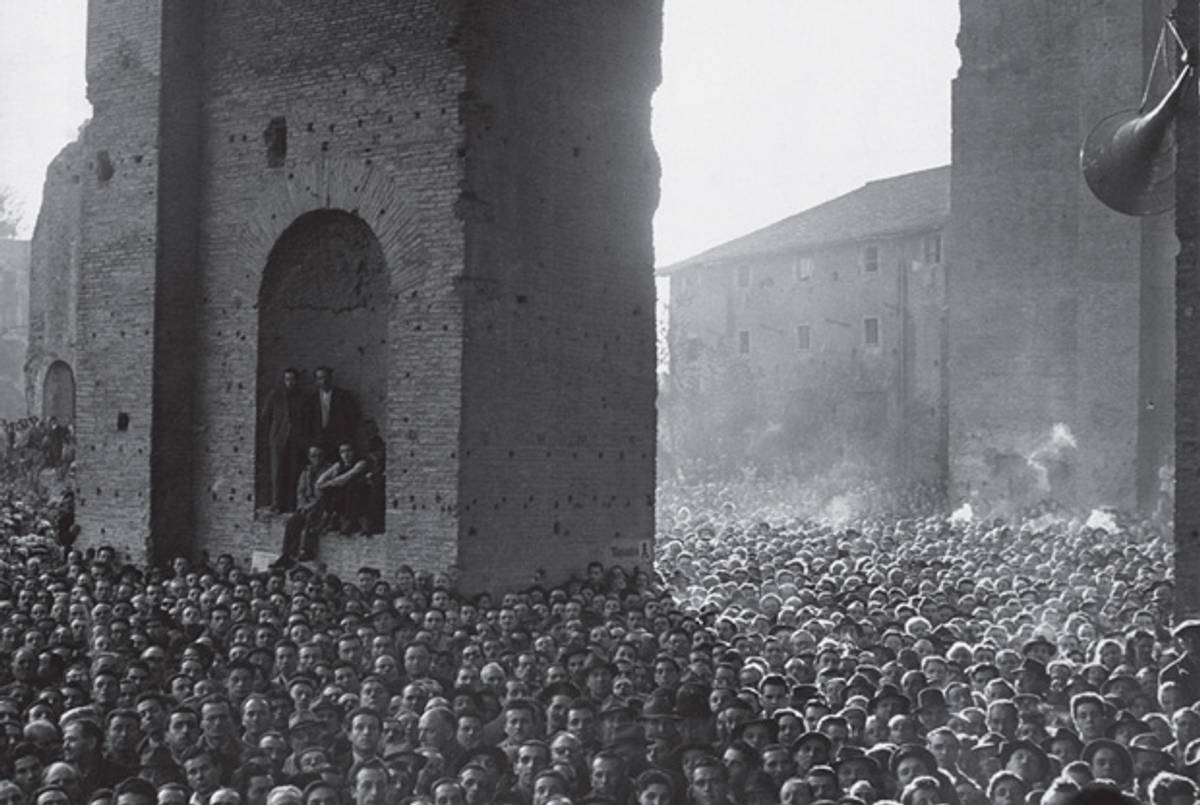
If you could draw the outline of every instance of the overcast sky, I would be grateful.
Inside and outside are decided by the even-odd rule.
[[[959,63],[954,41],[958,24],[957,0],[666,0],[663,52],[663,83],[655,98],[654,135],[663,166],[661,204],[655,220],[656,264],[668,264],[858,187],[869,180],[948,163],[950,151],[950,84]],[[23,235],[32,233],[47,164],[74,135],[91,110],[84,97],[85,0],[0,0],[0,186],[11,187],[24,210]]]

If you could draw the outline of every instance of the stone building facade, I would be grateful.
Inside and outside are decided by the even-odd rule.
[[[944,378],[946,265],[943,259],[942,233],[949,216],[950,168],[943,167],[878,181],[659,271],[670,278],[670,370],[660,393],[660,440],[664,463],[688,476],[713,468],[726,474],[746,465],[804,476],[841,466],[862,477],[898,472],[914,480],[939,481],[946,475]]]
[[[77,386],[78,512],[85,544],[114,543],[136,558],[278,549],[280,521],[264,515],[262,438],[255,415],[284,366],[332,365],[336,382],[356,394],[368,423],[362,436],[379,435],[387,445],[387,533],[371,538],[325,537],[319,559],[343,573],[365,563],[459,570],[465,589],[506,587],[563,576],[591,561],[647,564],[653,528],[655,369],[651,217],[657,202],[659,164],[649,136],[650,98],[660,79],[661,2],[592,4],[526,0],[500,4],[470,0],[360,0],[354,3],[179,3],[114,0],[89,5],[87,73],[94,116],[83,139],[74,341],[46,342],[45,354],[70,347]]]
[[[22,370],[28,333],[30,242],[26,240],[0,238],[0,419],[12,419],[25,416],[27,412],[23,391]]]
[[[1079,506],[1154,507],[1159,468],[1170,462],[1173,440],[1173,259],[1177,249],[1170,213],[1138,220],[1109,210],[1091,195],[1078,168],[1078,148],[1094,125],[1117,110],[1138,107],[1162,23],[1163,6],[1157,2],[1003,2],[962,0],[959,45],[963,63],[953,88],[952,216],[946,244],[954,269],[949,285],[950,338],[949,393],[950,486],[953,497],[970,500],[1033,499],[1044,496]],[[1056,424],[1066,426],[1075,444],[1051,448],[1047,441]],[[1031,455],[1046,471],[1041,479],[1029,471]]]

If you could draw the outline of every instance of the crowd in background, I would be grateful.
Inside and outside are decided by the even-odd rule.
[[[1099,530],[1043,513],[1007,522],[949,516],[928,489],[889,494],[868,487],[808,518],[799,507],[760,505],[734,489],[664,490],[654,569],[589,566],[555,586],[462,594],[450,575],[365,568],[342,579],[305,564],[253,574],[229,556],[181,558],[156,568],[129,564],[111,547],[73,551],[47,501],[0,500],[0,767],[0,805],[241,805],[669,803],[783,805],[1061,805],[1080,792],[1167,805],[1194,803],[1200,762],[1200,622],[1174,622],[1170,543],[1154,524],[1127,521]]]
[[[60,422],[53,416],[43,420],[35,415],[12,421],[0,420],[0,482],[10,483],[19,477],[36,476],[42,469],[53,468],[64,474],[75,459],[75,443],[73,429],[69,424]]]

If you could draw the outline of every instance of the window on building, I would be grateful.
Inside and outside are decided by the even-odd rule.
[[[933,233],[926,237],[924,243],[924,262],[928,265],[940,264],[942,260],[942,239],[940,233]]]
[[[877,272],[879,268],[879,250],[877,246],[866,246],[863,251],[863,267],[866,272]]]
[[[737,269],[737,286],[741,288],[746,288],[750,286],[751,282],[751,270],[750,266],[739,266]]]
[[[800,351],[807,351],[811,349],[811,326],[807,324],[797,325],[797,346]]]
[[[813,258],[809,257],[798,257],[793,260],[793,277],[796,282],[808,281],[812,279],[814,274],[815,266]]]
[[[868,347],[877,347],[880,343],[879,320],[877,317],[869,317],[864,319],[864,344]]]
[[[741,330],[738,334],[738,350],[740,355],[747,355],[750,353],[751,345],[750,332],[747,330]]]

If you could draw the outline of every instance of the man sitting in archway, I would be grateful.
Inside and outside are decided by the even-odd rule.
[[[317,482],[317,489],[322,497],[322,506],[337,518],[340,531],[344,536],[368,530],[367,515],[368,488],[367,477],[370,466],[366,459],[358,458],[353,443],[343,442],[338,447],[338,460],[321,475]]]
[[[330,465],[325,459],[323,449],[318,445],[311,445],[307,452],[308,463],[301,472],[296,489],[297,510],[287,518],[285,525],[284,541],[280,557],[276,564],[280,566],[290,565],[297,561],[310,561],[315,558],[317,541],[331,515],[321,496],[317,483]]]

